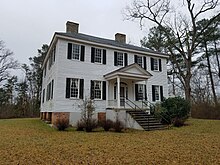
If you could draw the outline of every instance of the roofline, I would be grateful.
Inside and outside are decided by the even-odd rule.
[[[55,34],[55,35],[60,38],[71,40],[80,42],[85,43],[87,43],[92,45],[96,45],[104,47],[111,48],[119,50],[125,51],[125,50],[129,52],[134,52],[140,54],[146,55],[150,55],[160,57],[167,58],[170,56],[167,54],[160,53],[154,52],[156,53],[145,51],[140,51],[132,49],[127,48],[123,48],[119,47],[106,44],[96,43],[98,42],[93,42],[81,39],[78,39],[71,37],[66,36],[59,34],[58,35],[56,31]]]
[[[46,55],[43,61],[42,69],[44,67],[45,63],[45,62],[48,58],[48,55],[51,50],[51,45],[55,44],[54,43],[58,38],[63,39],[79,42],[89,44],[103,47],[110,48],[121,51],[125,51],[139,54],[151,56],[157,57],[168,58],[169,56],[168,54],[156,53],[156,52],[154,53],[146,51],[148,50],[144,51],[140,51],[132,49],[127,48],[123,48],[119,47],[106,44],[103,44],[95,42],[88,41],[86,40],[78,39],[71,37],[66,36],[59,34],[56,32],[55,32],[49,45],[49,47]]]

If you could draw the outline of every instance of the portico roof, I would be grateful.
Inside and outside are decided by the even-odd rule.
[[[104,75],[104,77],[107,81],[108,80],[114,79],[118,77],[127,79],[131,79],[139,81],[143,81],[149,79],[152,75],[147,71],[141,67],[136,63],[134,63],[129,65],[118,69]]]

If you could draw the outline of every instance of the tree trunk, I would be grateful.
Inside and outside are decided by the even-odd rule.
[[[212,74],[210,61],[208,51],[207,44],[205,41],[204,45],[205,43],[205,53],[207,61],[209,75],[211,84],[212,91],[215,105],[217,105],[217,99],[216,95],[215,90],[214,82]]]
[[[216,57],[218,70],[218,76],[220,79],[220,64],[218,54],[217,48],[217,44],[216,41],[214,41],[215,49],[214,49]]]

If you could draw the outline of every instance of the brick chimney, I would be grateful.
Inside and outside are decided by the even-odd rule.
[[[77,23],[72,22],[68,21],[67,20],[66,27],[66,32],[69,33],[78,33],[79,24]]]
[[[126,35],[125,34],[117,33],[115,35],[115,41],[122,43],[126,43]]]

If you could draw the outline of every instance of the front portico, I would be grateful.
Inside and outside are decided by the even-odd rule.
[[[138,64],[134,63],[125,67],[123,67],[107,74],[103,76],[106,80],[107,84],[106,94],[107,104],[107,108],[124,108],[128,109],[135,105],[139,107],[141,107],[141,105],[140,104],[142,100],[147,100],[147,81],[152,75],[147,71],[138,65]],[[128,105],[130,104],[128,103],[132,104],[134,105]]]

